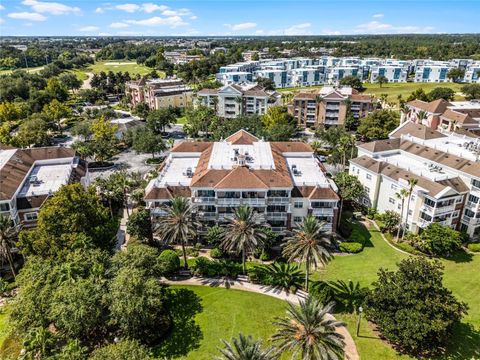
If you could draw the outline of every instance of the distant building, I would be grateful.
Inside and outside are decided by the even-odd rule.
[[[399,65],[382,65],[380,66],[372,66],[370,73],[370,80],[372,83],[377,82],[379,76],[384,76],[388,82],[406,82],[408,77],[408,67],[403,66]]]
[[[217,115],[223,118],[234,118],[240,115],[264,115],[270,106],[276,106],[280,104],[281,95],[277,92],[273,91],[268,91],[257,84],[253,83],[247,84],[237,84],[227,85],[218,89],[203,89],[197,92],[197,103],[211,108],[216,109]]]
[[[9,216],[15,224],[30,227],[36,226],[38,211],[49,196],[55,193],[61,186],[77,182],[85,186],[89,184],[88,165],[76,155],[74,149],[62,147],[46,147],[44,148],[18,149],[0,149],[0,214]]]
[[[203,225],[198,231],[205,231],[208,227],[224,222],[231,218],[236,208],[242,204],[252,206],[262,222],[268,223],[276,233],[295,227],[303,221],[304,217],[310,214],[325,222],[324,229],[329,232],[334,231],[337,223],[339,198],[336,192],[336,185],[327,177],[321,164],[315,157],[310,146],[302,142],[264,142],[243,129],[223,140],[218,142],[183,142],[174,147],[159,172],[159,176],[151,181],[146,188],[145,201],[151,212],[154,221],[166,213],[162,206],[178,196],[189,198],[194,207],[196,219]]]
[[[344,125],[349,109],[353,116],[357,120],[366,116],[369,112],[373,111],[373,102],[371,97],[367,95],[361,95],[356,90],[349,87],[342,87],[338,88],[330,87],[324,87],[318,91],[306,92],[300,92],[296,94],[293,100],[293,104],[289,108],[291,113],[297,119],[299,126],[306,127],[324,125],[328,126],[335,125]]]
[[[174,107],[178,107],[182,108],[191,105],[193,90],[188,86],[183,84],[182,80],[176,79],[158,79],[146,80],[143,78],[139,80],[130,81],[125,84],[125,92],[130,98],[130,104],[134,107],[141,103],[146,103],[150,109],[155,110],[162,108]]]

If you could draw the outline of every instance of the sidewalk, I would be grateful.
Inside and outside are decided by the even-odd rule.
[[[285,300],[298,305],[300,301],[305,300],[301,297],[291,293],[287,293],[282,289],[264,285],[254,284],[247,281],[236,280],[214,279],[193,277],[186,280],[181,280],[175,281],[162,278],[162,282],[172,285],[191,285],[200,286],[223,287],[229,289],[233,289],[252,292],[274,297],[281,300]],[[345,344],[345,359],[350,360],[359,360],[360,358],[354,341],[346,327],[337,328],[339,334],[343,335]],[[330,315],[333,320],[335,318],[331,315]]]

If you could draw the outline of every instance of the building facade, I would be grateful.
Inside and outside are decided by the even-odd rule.
[[[38,212],[45,200],[59,189],[63,185],[79,182],[85,186],[89,184],[88,165],[76,155],[74,149],[61,147],[46,147],[44,148],[18,149],[0,149],[0,214],[11,217],[15,225],[21,225],[25,227],[32,227],[36,225]]]
[[[163,205],[176,196],[188,197],[194,206],[197,219],[203,224],[203,231],[209,226],[224,222],[233,216],[235,208],[243,204],[251,206],[257,212],[262,223],[268,223],[273,230],[280,233],[301,223],[308,213],[325,222],[323,229],[330,232],[335,230],[338,214],[338,205],[339,199],[334,182],[326,177],[321,164],[315,157],[310,146],[301,142],[266,142],[241,129],[223,141],[213,143],[209,142],[183,142],[174,147],[165,162],[158,177],[150,182],[146,189],[145,200],[152,213],[153,219],[165,215]]]
[[[402,125],[392,133],[390,139],[377,141],[358,146],[358,157],[350,161],[349,173],[357,177],[365,188],[364,204],[381,212],[389,210],[399,213],[407,224],[407,230],[416,234],[431,223],[436,222],[464,232],[473,237],[480,234],[480,139],[457,134],[442,134],[423,125],[410,122]],[[404,199],[404,207],[396,195],[402,189],[408,189],[410,179],[416,180],[411,199]]]
[[[278,106],[280,103],[281,96],[278,92],[272,91],[268,91],[256,84],[249,83],[247,84],[234,84],[225,86],[218,89],[202,89],[197,94],[197,104],[209,107],[216,110],[218,116],[224,118],[234,118],[241,115],[264,115],[270,106]]]
[[[374,105],[371,97],[367,95],[361,95],[355,90],[349,87],[342,87],[338,88],[330,87],[324,87],[318,91],[308,92],[300,92],[296,94],[293,100],[293,104],[289,108],[292,115],[297,119],[299,126],[306,128],[307,127],[323,125],[330,126],[343,126],[349,113],[357,120],[364,117],[373,110]]]

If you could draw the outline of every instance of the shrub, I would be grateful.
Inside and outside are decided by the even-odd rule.
[[[347,238],[349,238],[352,232],[353,227],[351,222],[342,217],[341,221],[340,222],[340,226],[339,231],[342,237]]]
[[[334,300],[334,292],[333,287],[329,286],[328,282],[319,280],[321,281],[316,281],[311,284],[309,293],[312,296],[322,303],[327,304]]]
[[[186,250],[187,255],[193,257],[198,257],[199,255],[199,250],[195,247],[188,247]]]
[[[161,271],[163,275],[170,275],[176,272],[180,267],[180,259],[177,253],[173,250],[164,250],[159,256],[159,262]]]
[[[218,246],[221,242],[221,238],[222,228],[217,225],[209,228],[205,237],[207,244],[214,246]]]
[[[218,259],[223,257],[223,253],[221,249],[219,248],[213,248],[210,252],[210,256],[215,259]]]
[[[367,218],[373,220],[377,214],[377,210],[374,208],[369,208],[367,212]]]
[[[198,257],[192,267],[193,274],[197,276],[208,277],[224,277],[235,278],[241,273],[242,269],[241,264],[232,261],[226,260],[210,260],[205,257]]]
[[[467,246],[470,251],[476,252],[480,252],[480,243],[469,243],[471,244],[467,244],[469,245]]]
[[[421,233],[419,245],[420,250],[430,255],[443,256],[447,256],[461,247],[463,235],[459,232],[449,227],[441,225],[437,223],[432,223]]]
[[[355,242],[342,242],[339,246],[340,251],[350,253],[358,253],[362,251],[363,250],[363,246],[361,243]]]
[[[272,264],[254,267],[248,274],[251,280],[265,285],[278,286],[288,291],[296,292],[296,291],[303,283],[305,275],[296,264],[280,262],[276,262]]]
[[[263,250],[260,255],[260,260],[264,261],[268,261],[271,260],[272,257],[270,252],[269,251]]]

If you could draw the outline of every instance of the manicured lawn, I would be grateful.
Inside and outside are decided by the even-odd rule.
[[[469,307],[468,315],[465,316],[461,325],[455,331],[448,354],[441,359],[480,359],[480,255],[469,256],[465,255],[449,260],[441,259],[445,267],[444,272],[444,285],[450,289],[458,299],[467,303]],[[377,272],[380,267],[392,270],[396,270],[396,264],[407,256],[391,248],[381,237],[380,233],[374,229],[370,229],[370,244],[359,254],[335,257],[325,270],[318,271],[313,275],[313,279],[357,281],[363,286],[368,286],[377,279]],[[378,338],[365,320],[362,321],[360,337],[355,336],[357,316],[346,314],[337,314],[338,318],[346,322],[350,331],[356,342],[361,356],[366,359],[372,360],[391,359],[409,359],[409,357],[397,355],[395,351],[387,344]]]
[[[145,66],[137,64],[135,61],[111,60],[107,60],[105,61],[97,61],[92,65],[88,67],[87,72],[90,71],[94,73],[98,73],[102,71],[106,72],[111,71],[115,73],[118,72],[129,72],[130,75],[135,74],[145,75],[151,72],[153,70]],[[157,73],[162,76],[162,71]]]
[[[387,100],[390,102],[397,102],[397,96],[401,94],[405,101],[411,93],[416,89],[423,88],[426,93],[437,87],[447,87],[452,88],[455,92],[459,92],[461,87],[463,86],[462,84],[452,83],[391,83],[383,84],[381,88],[380,85],[376,83],[367,83],[363,86],[367,88],[362,94],[372,94],[378,97],[382,94],[387,94],[388,96]],[[457,95],[455,100],[461,100],[464,98],[458,95]]]
[[[31,73],[35,73],[43,69],[45,67],[43,66],[38,66],[40,67],[37,67],[21,68],[17,70],[22,70]],[[13,70],[0,70],[0,75],[7,75],[13,72]]]
[[[197,345],[188,344],[184,346],[198,347],[188,353],[184,359],[209,360],[218,354],[217,348],[222,346],[221,338],[229,341],[240,333],[257,338],[268,339],[274,332],[275,328],[272,322],[274,316],[284,316],[287,303],[269,296],[237,290],[202,286],[180,286],[184,288],[192,290],[200,297],[203,310],[197,315],[195,320],[200,329],[190,329],[184,333],[190,339],[200,338]],[[180,337],[173,332],[173,339]],[[180,341],[185,341],[182,337]]]
[[[8,332],[7,321],[7,315],[4,309],[0,309],[0,347],[6,337]]]

